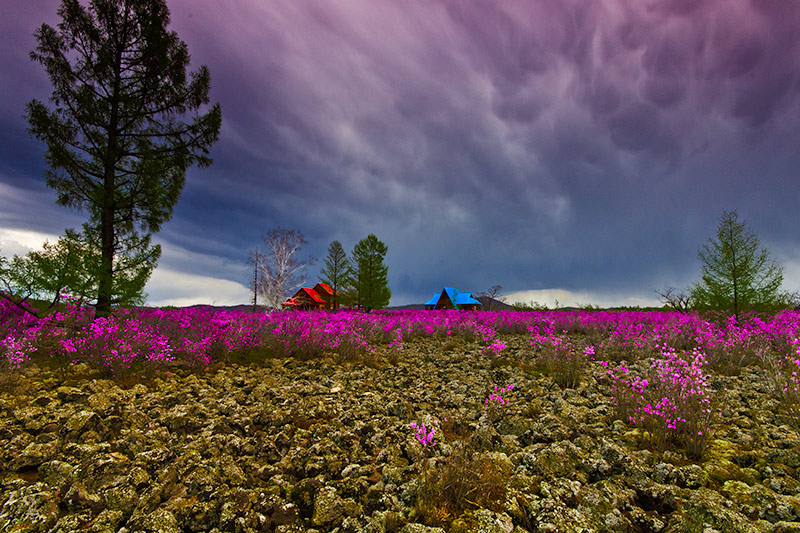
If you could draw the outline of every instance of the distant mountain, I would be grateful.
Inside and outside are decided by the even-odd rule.
[[[424,304],[410,304],[402,306],[389,306],[384,309],[388,310],[424,310]]]
[[[253,304],[243,304],[227,306],[220,306],[205,304],[197,304],[184,307],[190,309],[206,309],[219,311],[253,312]],[[259,304],[256,308],[256,312],[267,312],[269,308]]]
[[[484,310],[514,310],[513,306],[488,296],[477,296],[476,299],[480,301]]]

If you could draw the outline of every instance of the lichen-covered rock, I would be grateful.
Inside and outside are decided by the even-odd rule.
[[[73,480],[73,474],[76,468],[71,464],[57,459],[49,461],[40,465],[38,470],[40,479],[52,488],[56,490]]]
[[[42,443],[34,442],[31,443],[15,457],[9,462],[8,469],[14,471],[20,471],[37,467],[42,464],[54,458],[58,448],[58,442],[52,442]]]
[[[320,488],[315,494],[312,521],[313,526],[320,526],[334,524],[342,520],[344,512],[344,503],[335,488],[327,486]]]
[[[477,344],[458,342],[447,348],[436,340],[413,341],[389,363],[379,351],[372,366],[337,363],[331,359],[267,359],[262,366],[221,366],[205,374],[179,369],[125,390],[111,380],[73,375],[68,388],[45,369],[21,377],[14,394],[0,392],[0,531],[210,531],[291,531],[396,533],[400,531],[597,531],[620,532],[653,531],[797,531],[800,520],[800,432],[776,417],[757,369],[744,369],[741,376],[714,376],[714,389],[726,395],[719,407],[727,414],[715,423],[705,459],[693,462],[681,449],[648,449],[648,440],[615,417],[615,408],[601,378],[606,368],[591,363],[579,388],[563,390],[530,366],[529,339],[510,335],[503,364],[488,361]],[[446,466],[462,445],[503,471],[506,493],[488,510],[464,504],[458,513],[448,507],[424,511],[422,471]],[[492,386],[514,383],[513,401],[489,413],[480,403]],[[438,420],[435,445],[422,446],[414,437],[409,423]],[[481,472],[461,472],[460,477],[479,482]],[[631,363],[641,371],[644,360]]]
[[[732,502],[716,491],[706,488],[700,488],[691,493],[689,499],[685,501],[681,512],[669,525],[674,529],[682,531],[702,531],[709,527],[722,531],[736,533],[772,531],[771,523],[764,521],[760,521],[745,515],[735,509]]]
[[[84,403],[90,395],[89,393],[74,387],[63,386],[56,389],[56,393],[59,400],[66,403]]]
[[[166,509],[157,509],[143,518],[142,521],[142,528],[146,531],[154,533],[183,533],[174,514]]]
[[[401,528],[399,533],[445,533],[445,530],[439,527],[432,527],[421,524],[415,523],[410,523]]]
[[[81,410],[69,418],[61,431],[67,440],[77,440],[82,437],[81,442],[97,442],[96,437],[90,440],[86,439],[85,435],[90,432],[102,438],[107,432],[100,416],[93,411],[87,410]]]
[[[118,530],[124,519],[124,512],[117,510],[107,509],[102,511],[86,526],[81,530],[90,533],[106,533]]]
[[[50,530],[57,522],[59,515],[59,509],[55,495],[45,483],[37,482],[9,492],[4,499],[0,512],[0,531],[29,532],[45,532]]]
[[[508,515],[504,513],[495,513],[486,509],[477,509],[473,515],[476,522],[476,533],[511,533],[515,530],[512,518]]]
[[[104,505],[102,498],[90,490],[80,481],[76,481],[70,485],[65,494],[63,500],[69,509],[73,511],[80,511],[88,508],[94,513],[98,512]]]
[[[698,489],[702,487],[706,487],[708,483],[708,474],[703,468],[695,464],[680,467],[678,470],[677,479],[677,485],[690,489]]]

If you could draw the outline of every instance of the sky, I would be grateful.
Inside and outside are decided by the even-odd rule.
[[[170,26],[189,46],[192,70],[206,64],[211,74],[211,100],[221,104],[223,121],[211,168],[191,168],[172,219],[155,236],[164,254],[146,289],[151,305],[236,304],[250,301],[248,254],[272,227],[300,230],[309,242],[300,255],[318,258],[307,274],[313,286],[330,242],[338,239],[348,252],[371,232],[385,243],[392,306],[423,302],[446,285],[477,293],[499,283],[507,300],[566,305],[658,305],[657,288],[690,286],[701,275],[697,249],[713,235],[723,210],[736,210],[785,268],[784,289],[800,290],[800,234],[797,221],[800,180],[800,2],[794,0],[344,0],[166,0],[173,16]],[[38,25],[58,23],[58,0],[1,0],[0,36],[0,254],[24,253],[84,222],[86,214],[55,205],[56,194],[44,185],[44,145],[27,133],[24,107],[33,97],[46,102],[52,90],[43,68],[29,59]]]

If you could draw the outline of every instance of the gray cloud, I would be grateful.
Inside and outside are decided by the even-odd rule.
[[[696,247],[712,232],[721,209],[735,208],[772,242],[796,243],[791,221],[797,189],[800,95],[800,13],[791,2],[702,0],[571,2],[551,0],[512,2],[433,0],[320,3],[290,0],[228,4],[206,0],[172,0],[173,27],[188,44],[195,64],[207,64],[212,74],[212,97],[223,105],[223,130],[211,169],[190,169],[185,192],[161,238],[189,251],[243,261],[262,233],[276,225],[298,228],[310,238],[309,254],[323,256],[330,240],[340,239],[348,250],[370,231],[389,243],[390,282],[398,302],[419,301],[445,282],[476,291],[498,282],[512,290],[563,288],[598,294],[617,291],[641,294],[666,283],[678,283],[697,275]],[[41,73],[17,47],[0,53],[5,72],[15,72],[20,82],[3,88],[0,131],[6,132],[0,157],[3,178],[17,187],[41,188],[41,147],[25,137],[21,111],[30,91],[47,94]],[[25,5],[16,20],[16,36],[53,17],[55,0]],[[246,284],[240,271],[229,278]],[[197,273],[218,275],[222,269]]]

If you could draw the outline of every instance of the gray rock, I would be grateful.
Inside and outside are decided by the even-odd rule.
[[[37,482],[10,492],[4,499],[0,512],[0,531],[49,531],[57,522],[59,515],[59,509],[55,495],[45,483]]]
[[[654,467],[652,475],[653,480],[659,483],[675,483],[678,477],[678,470],[674,465],[667,463],[659,463]]]

